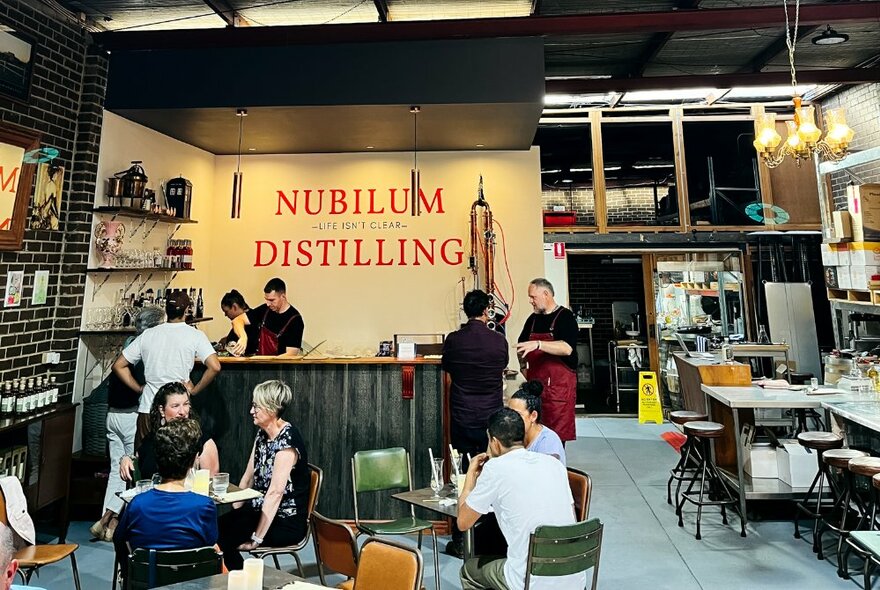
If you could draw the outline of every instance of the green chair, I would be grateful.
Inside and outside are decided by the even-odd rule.
[[[415,518],[414,508],[410,505],[410,516],[391,521],[379,522],[360,522],[358,507],[358,493],[384,491],[403,488],[412,491],[411,465],[408,452],[403,448],[392,448],[356,452],[352,459],[352,474],[355,522],[358,532],[372,536],[381,535],[401,535],[418,533],[418,547],[421,548],[423,532],[429,529],[432,535],[436,590],[440,589],[439,555],[436,534],[431,521]]]
[[[531,576],[561,576],[584,572],[593,567],[593,575],[591,589],[595,590],[597,582],[603,527],[598,518],[570,525],[556,526],[540,526],[531,534],[525,579],[524,590],[529,590]]]
[[[136,549],[129,555],[127,590],[145,590],[214,575],[222,573],[222,554],[213,547],[204,547],[194,549],[174,550]]]

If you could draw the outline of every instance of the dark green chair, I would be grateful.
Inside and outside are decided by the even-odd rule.
[[[525,579],[524,590],[529,590],[531,576],[564,576],[593,569],[591,589],[595,590],[597,582],[603,530],[603,526],[598,518],[570,525],[556,526],[540,526],[531,534]]]
[[[204,547],[194,549],[174,550],[136,549],[129,555],[127,590],[145,590],[214,575],[222,573],[222,554],[213,547]]]
[[[436,590],[440,590],[439,555],[436,534],[431,521],[415,518],[414,507],[410,504],[410,516],[391,521],[379,522],[361,522],[359,517],[358,500],[358,493],[394,490],[403,488],[412,491],[412,482],[410,458],[405,448],[391,448],[356,452],[352,459],[352,474],[355,522],[358,532],[372,536],[418,534],[418,546],[420,550],[424,531],[429,530],[432,535]]]

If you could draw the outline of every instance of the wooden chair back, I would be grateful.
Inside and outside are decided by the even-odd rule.
[[[420,590],[422,582],[423,570],[423,562],[421,553],[418,549],[378,537],[371,537],[364,544],[361,550],[354,586],[354,590]]]

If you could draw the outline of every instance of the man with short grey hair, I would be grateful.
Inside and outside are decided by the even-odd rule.
[[[18,561],[14,559],[15,551],[13,544],[13,539],[11,529],[6,525],[0,522],[0,569],[2,569],[2,577],[0,577],[0,590],[9,590],[15,577],[18,567]]]
[[[578,360],[577,353],[578,326],[574,313],[555,302],[553,285],[545,278],[536,278],[529,283],[528,297],[534,312],[526,321],[518,340],[517,349],[526,379],[539,381],[543,384],[542,403],[542,422],[559,435],[563,442],[575,439],[575,405],[577,384],[576,369]]]

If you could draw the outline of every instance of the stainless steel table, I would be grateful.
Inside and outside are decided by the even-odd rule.
[[[158,587],[165,590],[226,590],[228,586],[228,576],[224,574],[220,574],[199,579]],[[301,578],[280,570],[266,567],[264,570],[263,590],[276,590],[288,584],[298,581],[306,581]]]
[[[433,497],[434,491],[429,487],[393,494],[392,497],[415,506],[433,511],[455,519],[457,518],[458,506],[457,496],[451,486],[446,485],[439,492],[440,497],[444,499],[449,498],[456,500],[453,504],[442,505]],[[473,533],[474,527],[464,531],[464,560],[474,556],[473,539]]]
[[[705,393],[710,419],[723,424],[729,429],[724,438],[717,440],[714,449],[716,463],[720,471],[738,494],[741,513],[746,521],[746,501],[752,499],[787,499],[800,498],[807,492],[807,488],[793,488],[781,480],[766,478],[752,478],[744,473],[741,434],[742,424],[753,422],[753,410],[759,408],[822,409],[824,404],[834,402],[851,402],[863,399],[856,394],[842,391],[838,394],[826,395],[809,395],[803,390],[788,390],[766,389],[755,386],[732,387],[702,385],[701,389]],[[831,422],[826,408],[826,424]],[[748,415],[744,418],[740,413],[745,411]]]

